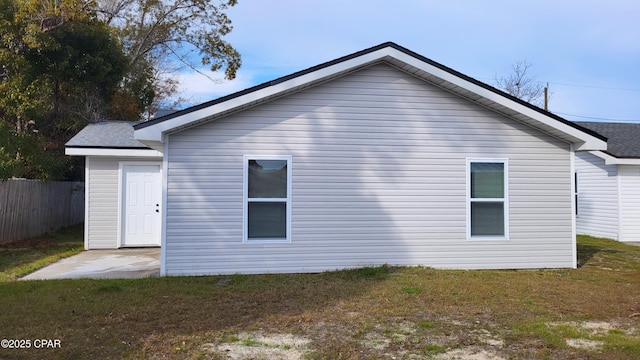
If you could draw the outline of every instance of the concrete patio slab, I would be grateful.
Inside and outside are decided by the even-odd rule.
[[[139,278],[160,276],[160,248],[136,248],[134,249],[102,250],[94,250],[86,251],[68,258],[63,259],[55,263],[34,272],[22,278],[22,280],[66,279],[89,278],[101,279],[108,278]]]

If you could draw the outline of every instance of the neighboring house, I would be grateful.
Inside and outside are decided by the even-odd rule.
[[[578,122],[579,125],[592,130],[608,138],[608,150],[576,153],[575,172],[577,207],[577,233],[614,239],[625,242],[640,242],[640,124],[624,123],[590,122]]]
[[[161,275],[191,275],[245,273],[312,272],[382,264],[464,269],[499,268],[545,268],[576,267],[576,256],[573,177],[574,151],[606,150],[605,138],[395,44],[385,43],[173,114],[135,125],[133,153],[110,147],[74,147],[76,137],[70,143],[68,153],[87,156],[88,248],[93,248],[94,236],[101,246],[128,246],[128,228],[138,229],[161,219]],[[155,194],[157,173],[162,174],[162,202],[139,194]],[[143,186],[128,177],[129,172],[153,179]],[[163,155],[162,167],[141,168]],[[105,196],[111,199],[108,215],[101,209]],[[138,195],[133,202],[127,196],[134,191]],[[94,227],[109,228],[108,234]],[[151,206],[142,210],[141,203]]]

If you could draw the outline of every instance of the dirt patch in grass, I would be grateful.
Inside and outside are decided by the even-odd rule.
[[[202,350],[220,359],[281,359],[286,360],[314,358],[322,359],[335,357],[329,355],[327,348],[334,346],[339,349],[333,354],[338,358],[383,358],[422,359],[426,357],[445,360],[454,359],[487,360],[498,360],[506,358],[499,354],[505,342],[496,335],[485,329],[470,330],[469,335],[461,336],[462,332],[443,334],[429,326],[433,331],[424,332],[425,328],[424,324],[416,324],[400,318],[388,323],[367,327],[358,332],[349,334],[350,327],[339,328],[334,324],[319,323],[313,326],[304,336],[288,334],[266,333],[261,330],[230,335],[218,334],[215,342],[202,344]],[[358,350],[349,352],[349,346]],[[332,329],[330,333],[326,333],[328,328]],[[471,344],[466,347],[460,344]],[[343,344],[336,347],[336,343]]]
[[[361,346],[360,353],[364,356],[391,358],[421,359],[427,356],[443,360],[463,359],[476,360],[499,360],[504,358],[491,349],[486,349],[481,346],[472,346],[456,349],[447,348],[444,344],[460,342],[455,336],[450,338],[427,338],[414,337],[416,329],[412,323],[404,322],[399,328],[389,329],[375,328],[363,334],[354,334]],[[246,332],[224,337],[222,341],[202,344],[202,349],[204,353],[212,355],[219,359],[247,360],[252,359],[265,359],[294,360],[310,358],[327,358],[321,353],[316,351],[313,346],[314,341],[308,338],[290,334],[267,334],[262,331]],[[501,348],[505,343],[484,329],[475,333],[479,341],[493,347]],[[416,345],[416,349],[397,350],[396,347],[408,341]]]
[[[456,349],[448,351],[445,353],[436,355],[433,359],[440,360],[501,360],[505,359],[505,358],[494,353],[486,350],[469,348],[463,349]]]
[[[617,344],[628,348],[631,354],[635,354],[634,344],[640,340],[634,322],[626,321],[609,322],[599,321],[542,322],[540,329],[531,331],[514,339],[512,331],[477,321],[471,322],[441,318],[434,322],[428,321],[413,322],[405,318],[387,318],[383,321],[375,321],[363,314],[347,313],[352,321],[326,323],[322,321],[293,329],[300,335],[270,333],[266,334],[263,330],[233,334],[222,333],[214,335],[215,341],[202,345],[202,349],[217,359],[356,359],[364,358],[417,359],[429,358],[444,360],[499,360],[513,358],[548,358],[557,359],[574,358],[578,359],[601,358],[602,352],[610,354],[612,359],[631,359],[635,358],[617,350],[606,349],[606,345]],[[555,344],[554,336],[561,340]],[[624,341],[620,341],[620,335],[624,335]],[[618,338],[609,338],[613,334]]]
[[[632,334],[636,331],[635,326],[635,322],[631,321],[624,321],[620,320],[615,322],[601,321],[589,321],[581,322],[577,321],[561,322],[553,322],[548,324],[549,326],[553,327],[570,326],[589,336],[594,336],[605,335],[613,331],[620,331],[627,334]]]
[[[565,339],[567,346],[578,349],[592,351],[601,351],[608,343],[613,347],[619,346],[624,347],[639,348],[640,332],[637,331],[637,323],[633,321],[619,319],[616,321],[586,321],[552,322],[547,325],[554,330]]]
[[[597,350],[602,347],[605,343],[604,341],[591,340],[583,339],[567,339],[566,341],[568,346],[579,349],[589,350],[594,351],[592,350]]]
[[[227,338],[228,341],[220,344],[210,343],[203,344],[202,348],[205,352],[209,352],[222,358],[237,360],[262,359],[291,360],[302,359],[309,350],[308,345],[311,340],[290,334],[282,334],[266,333],[259,331],[251,333],[245,332]]]

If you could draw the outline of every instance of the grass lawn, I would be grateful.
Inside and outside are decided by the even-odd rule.
[[[0,349],[0,358],[125,359],[475,359],[640,359],[640,248],[602,239],[579,237],[578,244],[580,269],[515,271],[447,271],[424,268],[402,268],[384,267],[314,274],[154,278],[122,280],[81,280],[14,281],[17,266],[10,264],[8,254],[18,249],[2,249],[0,295],[0,339],[31,339],[31,349]],[[35,339],[60,340],[60,349],[34,348]],[[15,255],[16,261],[24,265],[24,257]],[[38,346],[56,344],[37,342]]]
[[[0,244],[0,282],[4,282],[14,280],[56,261],[62,258],[74,255],[83,250],[83,224],[78,225],[61,229],[54,233],[48,234],[37,238],[15,242],[7,244]]]

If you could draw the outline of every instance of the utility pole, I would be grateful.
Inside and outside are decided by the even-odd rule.
[[[547,82],[547,86],[544,89],[544,110],[547,111],[548,111],[548,89],[549,85]]]

